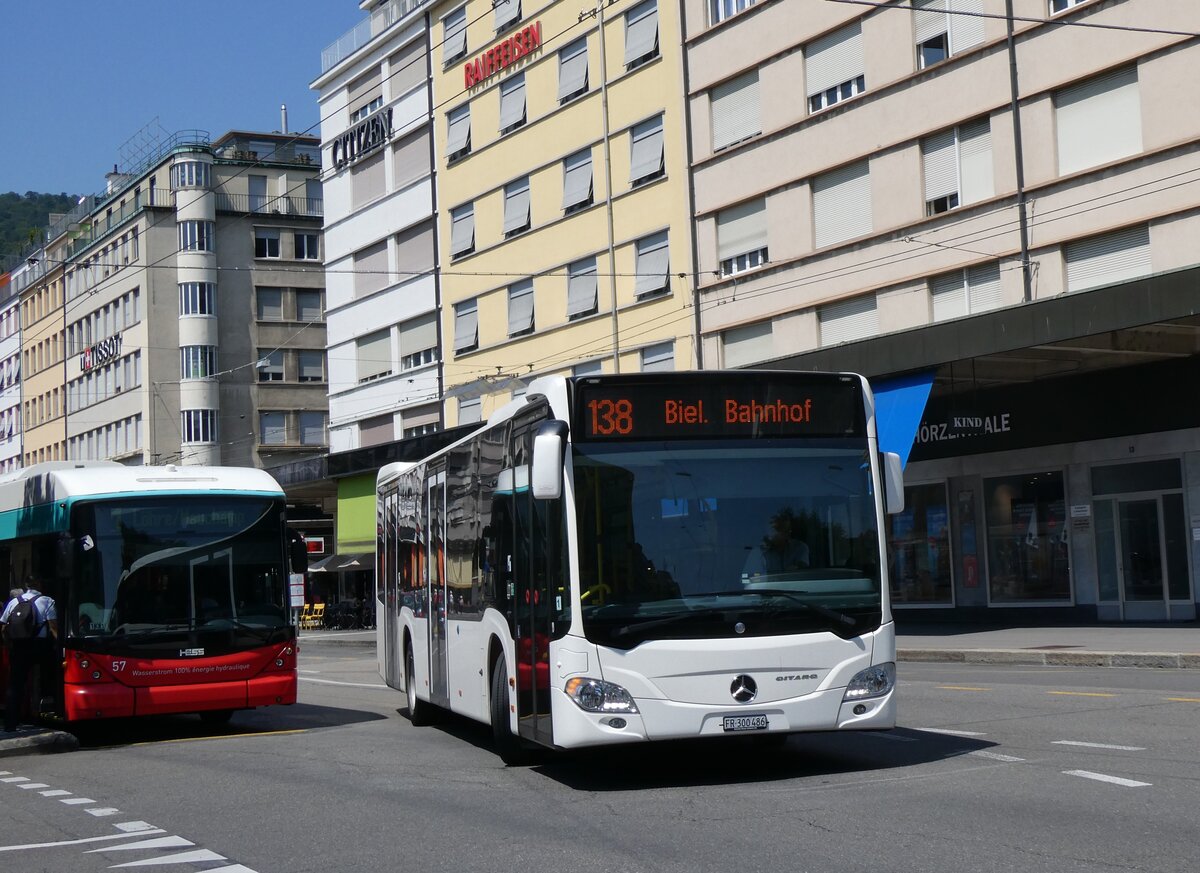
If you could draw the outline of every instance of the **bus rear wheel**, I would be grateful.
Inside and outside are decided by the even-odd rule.
[[[491,681],[490,706],[490,716],[494,745],[499,756],[506,765],[515,766],[525,763],[528,757],[520,739],[512,733],[510,723],[510,698],[506,662],[504,656],[500,655],[493,665]]]
[[[405,673],[405,683],[407,706],[410,722],[415,726],[426,726],[432,723],[433,719],[432,704],[421,700],[417,697],[415,674],[415,660],[411,646],[406,646]]]

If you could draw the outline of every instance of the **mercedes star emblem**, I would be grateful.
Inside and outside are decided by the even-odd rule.
[[[754,700],[757,695],[758,689],[756,681],[749,675],[742,674],[735,677],[730,687],[730,692],[735,701],[742,703],[748,703]]]

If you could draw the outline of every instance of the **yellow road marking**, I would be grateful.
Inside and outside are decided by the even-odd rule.
[[[1112,698],[1118,695],[1110,693],[1092,692],[1058,691],[1049,691],[1045,693],[1052,695],[1069,696],[1100,697],[1103,698]]]
[[[309,729],[292,729],[288,730],[227,734],[199,737],[189,737],[140,742],[129,744],[134,746],[155,745],[159,744],[227,739],[251,737],[278,736],[305,733]]]
[[[989,691],[992,689],[984,687],[962,686],[941,685],[936,687],[946,690],[971,691]]]
[[[1189,702],[1200,703],[1200,698],[1174,697],[1170,697],[1165,699],[1172,702]]]

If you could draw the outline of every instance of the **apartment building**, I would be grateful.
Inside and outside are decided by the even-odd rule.
[[[1200,375],[1200,185],[1200,80],[1190,73],[1200,64],[1200,7],[1185,0],[1015,0],[1011,43],[1003,0],[906,0],[874,5],[776,0],[683,0],[701,340],[705,367],[761,366],[862,371],[876,383],[881,427],[891,446],[907,454],[906,511],[890,521],[893,600],[925,616],[960,615],[1041,623],[1051,617],[1111,620],[1193,619],[1196,615],[1200,553],[1200,411],[1186,388]]]
[[[22,459],[21,452],[22,414],[20,384],[20,320],[19,295],[16,291],[12,272],[0,273],[0,475],[20,469]],[[27,264],[16,268],[13,272],[24,274],[32,266]]]

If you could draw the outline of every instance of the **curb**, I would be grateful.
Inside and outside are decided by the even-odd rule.
[[[299,637],[298,644],[302,653],[306,647],[313,646],[317,647],[330,646],[364,648],[376,648],[376,642],[375,638],[365,639],[351,639],[332,637]]]
[[[37,733],[0,740],[0,758],[37,754],[50,754],[75,751],[79,748],[79,741],[74,735],[60,731],[42,731]]]
[[[1170,669],[1200,669],[1200,654],[1116,652],[1053,652],[1001,649],[989,650],[897,649],[898,661],[1049,666],[1107,667]]]

